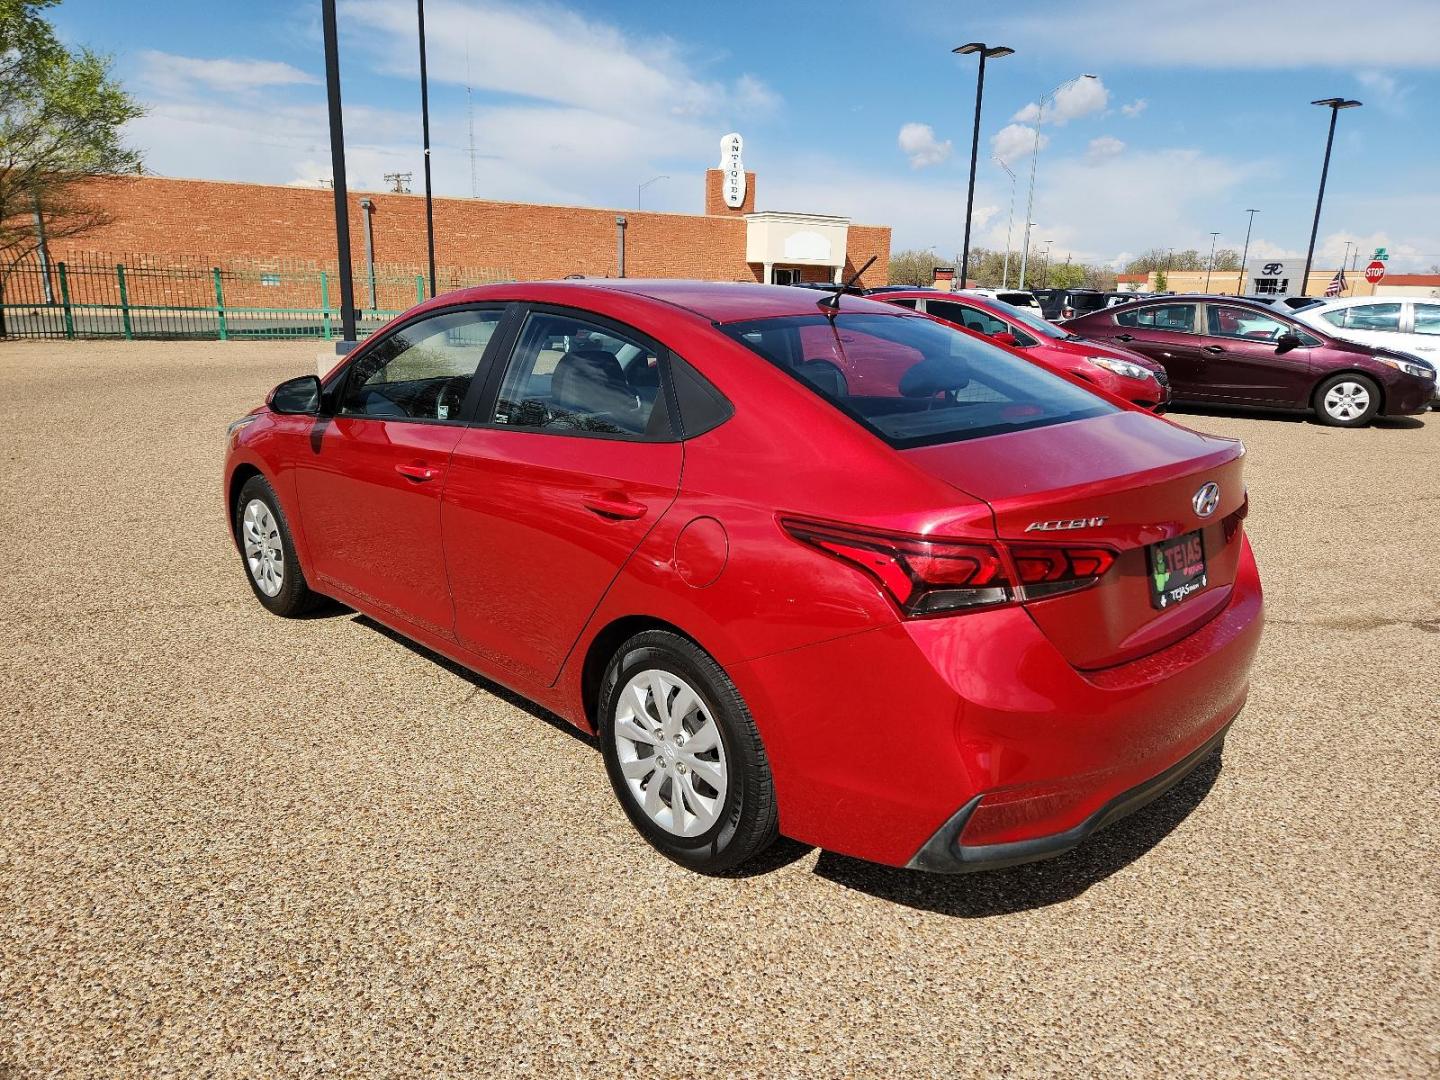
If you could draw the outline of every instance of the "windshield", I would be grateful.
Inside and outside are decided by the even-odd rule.
[[[1004,315],[1009,318],[1042,336],[1054,339],[1064,339],[1076,336],[1060,329],[1031,310],[1002,302],[995,302],[1005,309]]]
[[[721,326],[721,330],[775,366],[780,367],[897,449],[954,441],[1066,422],[1115,412],[1114,406],[1042,368],[974,336],[917,315],[841,314],[832,320],[821,314],[757,320]]]

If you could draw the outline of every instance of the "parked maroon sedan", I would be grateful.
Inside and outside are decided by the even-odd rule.
[[[1435,371],[1407,354],[1347,341],[1294,321],[1270,305],[1233,296],[1168,296],[1103,310],[1062,323],[1062,328],[1090,338],[1116,342],[1165,365],[1174,400],[1312,410],[1323,423],[1358,428],[1376,417],[1424,413],[1435,394]]]
[[[943,322],[995,340],[1043,366],[1094,385],[1116,396],[1151,411],[1162,412],[1171,399],[1165,369],[1160,363],[1122,347],[1086,340],[1076,333],[1055,326],[1035,312],[1026,311],[991,297],[970,292],[942,293],[928,288],[905,291],[889,291],[871,298],[917,310]]]

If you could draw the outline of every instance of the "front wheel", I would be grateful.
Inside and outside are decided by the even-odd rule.
[[[234,508],[236,537],[249,582],[259,602],[272,613],[285,617],[296,617],[316,607],[324,599],[309,588],[299,564],[288,525],[272,487],[261,475],[249,477],[241,489]]]
[[[1314,400],[1315,410],[1321,422],[1329,425],[1354,428],[1368,424],[1378,411],[1380,404],[1380,391],[1375,382],[1363,375],[1341,374],[1327,379],[1317,388]]]
[[[713,874],[731,870],[768,847],[778,835],[778,814],[772,777],[758,732],[738,690],[715,660],[684,637],[665,631],[646,631],[626,641],[609,663],[601,686],[599,706],[600,741],[610,781],[630,821],[652,846],[674,861],[696,871]]]

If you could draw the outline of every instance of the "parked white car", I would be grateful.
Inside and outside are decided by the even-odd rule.
[[[1032,292],[1025,290],[986,288],[963,290],[974,295],[986,296],[1019,308],[1031,310],[1038,313],[1042,307]]]
[[[1440,299],[1382,296],[1333,299],[1291,313],[1292,317],[1342,338],[1410,354],[1427,362],[1440,372]],[[1440,383],[1437,383],[1437,407],[1440,407]]]

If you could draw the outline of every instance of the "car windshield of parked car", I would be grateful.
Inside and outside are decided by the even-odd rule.
[[[1049,372],[983,340],[920,316],[841,313],[832,319],[822,314],[765,319],[722,326],[721,330],[794,377],[897,449],[963,440],[1094,417],[1117,411],[1116,407]]]

